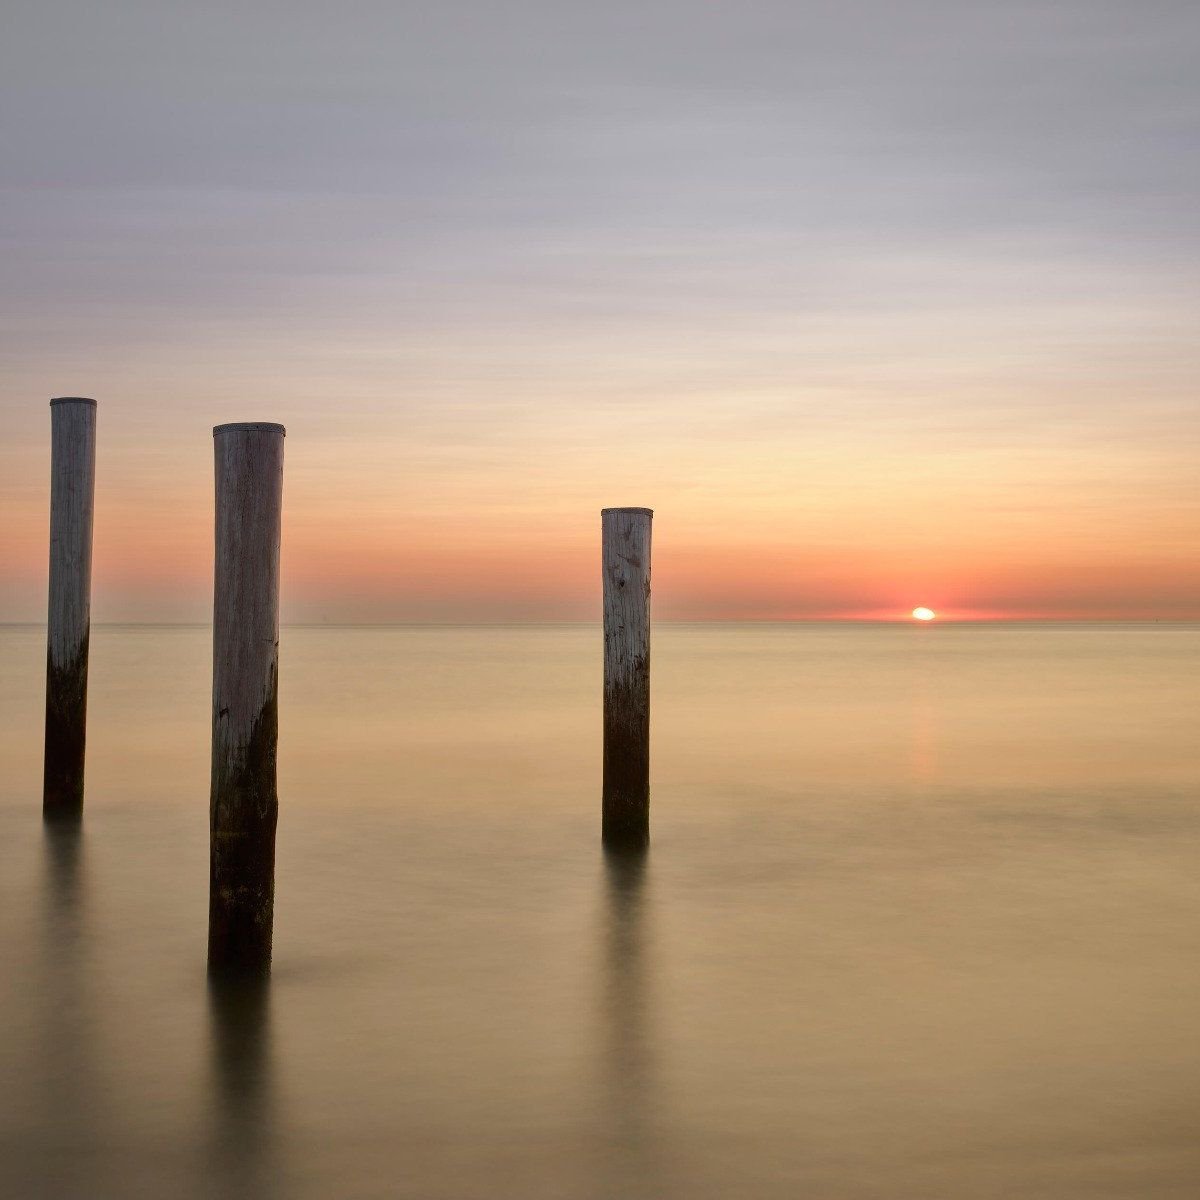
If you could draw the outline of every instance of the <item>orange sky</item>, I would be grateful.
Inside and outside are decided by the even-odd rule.
[[[655,506],[655,612],[663,619],[888,618],[927,604],[944,617],[1191,618],[1200,615],[1200,556],[1196,555],[1197,499],[1187,438],[1174,447],[1156,426],[1132,425],[1120,436],[1085,439],[1071,420],[1048,421],[1023,438],[988,421],[947,430],[916,402],[908,419],[886,420],[865,404],[814,423],[802,405],[776,408],[768,429],[746,428],[709,409],[688,420],[686,400],[546,407],[536,429],[525,410],[502,414],[473,442],[428,425],[415,437],[402,407],[336,414],[280,396],[274,404],[193,403],[166,417],[151,399],[100,399],[95,567],[95,620],[206,620],[211,606],[211,419],[283,419],[289,428],[285,469],[284,618],[301,621],[480,621],[589,619],[597,609],[599,508],[608,503]],[[49,409],[33,400],[17,414],[23,436],[5,447],[4,620],[41,620],[45,592]],[[192,409],[213,413],[202,425]]]

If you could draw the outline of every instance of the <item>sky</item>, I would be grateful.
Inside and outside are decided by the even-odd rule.
[[[99,399],[93,620],[208,621],[212,603],[212,425],[262,419],[287,425],[282,614],[289,622],[586,620],[598,613],[600,507],[653,506],[655,615],[671,620],[898,616],[921,604],[953,618],[1200,618],[1200,271],[1200,7],[1191,0],[957,0],[488,2],[7,0],[0,56],[0,622],[45,619],[50,396]]]

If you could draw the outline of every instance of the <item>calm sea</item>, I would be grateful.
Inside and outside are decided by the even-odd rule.
[[[0,1195],[5,1197],[336,1198],[639,1200],[1193,1199],[1200,1194],[1200,628],[1181,626],[658,626],[654,646],[652,850],[644,860],[606,861],[599,847],[599,633],[594,627],[289,628],[282,633],[280,822],[274,976],[266,990],[211,994],[205,980],[210,631],[202,628],[104,627],[93,631],[86,821],[81,836],[49,835],[39,820],[44,632],[0,628]]]

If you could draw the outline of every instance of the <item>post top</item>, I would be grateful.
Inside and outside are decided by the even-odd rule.
[[[653,509],[644,507],[610,507],[601,510],[602,515],[621,513],[636,514],[643,514],[649,516],[653,516]]]
[[[213,431],[213,436],[223,433],[238,431],[251,431],[274,432],[286,437],[285,427],[281,424],[265,422],[235,422],[214,426]]]
[[[73,403],[90,405],[96,408],[97,402],[95,399],[82,397],[59,397],[49,400],[50,406]]]

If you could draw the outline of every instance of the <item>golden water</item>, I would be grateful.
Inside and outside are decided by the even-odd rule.
[[[599,849],[599,645],[595,628],[286,629],[282,637],[280,823],[275,972],[265,992],[210,995],[205,982],[209,640],[207,629],[99,628],[93,632],[87,806],[82,835],[48,835],[39,820],[43,631],[0,628],[0,1189],[10,1197],[519,1198],[721,1198],[1150,1200],[1200,1195],[1200,945],[1200,629],[1182,626],[659,626],[654,643],[653,845],[647,859],[607,862]]]

